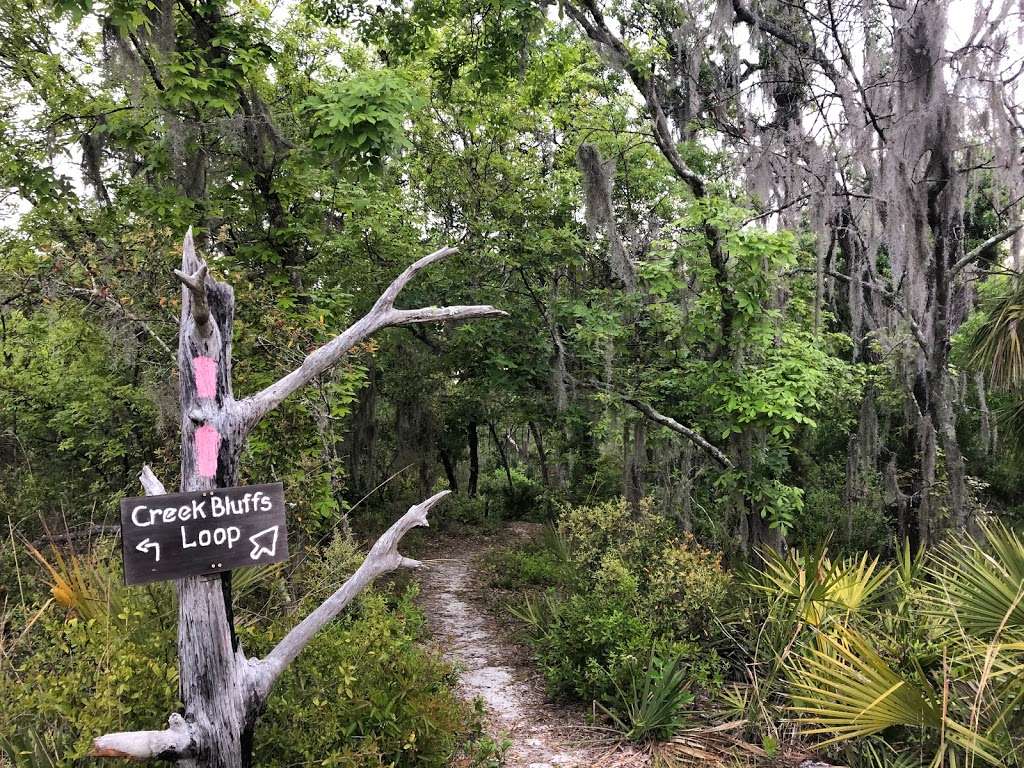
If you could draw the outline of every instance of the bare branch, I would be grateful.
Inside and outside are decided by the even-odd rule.
[[[137,761],[143,761],[155,759],[174,760],[189,757],[193,749],[193,739],[188,725],[180,714],[175,713],[170,716],[168,729],[160,731],[141,731],[112,733],[95,739],[90,753],[91,757],[103,757],[122,758]]]
[[[951,271],[951,276],[955,276],[967,266],[981,257],[989,253],[999,244],[1015,235],[1024,225],[1019,223],[1003,230],[985,241],[967,253],[952,266]]]
[[[844,79],[842,74],[833,62],[824,52],[813,43],[801,38],[737,0],[733,0],[733,9],[736,18],[752,27],[759,29],[794,49],[797,53],[815,62],[834,85],[838,94],[842,97],[843,89],[841,85]],[[872,108],[863,86],[849,62],[846,49],[842,44],[842,37],[836,28],[835,19],[829,26],[839,46],[841,55],[854,84],[862,98],[862,106],[867,119],[881,140],[885,141],[885,135],[879,121]]]
[[[277,677],[293,661],[319,630],[336,617],[357,595],[379,576],[402,567],[415,568],[421,566],[420,562],[403,556],[398,552],[398,544],[407,532],[415,527],[429,525],[427,515],[430,509],[451,492],[445,490],[412,507],[377,540],[356,572],[333,594],[290,631],[263,660],[251,662],[257,696],[265,698]]]
[[[401,326],[439,321],[465,320],[499,316],[507,316],[506,312],[484,305],[455,305],[446,307],[430,307],[407,310],[392,310],[387,316],[387,326]]]
[[[209,322],[210,314],[205,281],[208,273],[208,266],[201,262],[198,268],[191,276],[182,270],[175,269],[174,273],[191,294],[191,313],[195,321],[197,328],[203,335],[207,335],[210,330]],[[191,226],[185,237],[182,261],[183,265],[195,262],[196,258],[193,236]]]
[[[393,308],[396,299],[401,291],[419,272],[457,252],[459,248],[452,246],[446,246],[421,258],[405,269],[388,287],[374,305],[373,310]]]
[[[705,451],[723,467],[729,469],[735,468],[733,462],[718,448],[708,441],[698,432],[657,411],[647,403],[628,397],[621,397],[622,402],[626,403],[642,413],[647,418],[680,434]]]
[[[696,430],[681,424],[674,419],[661,413],[645,402],[618,392],[598,381],[590,381],[589,386],[612,395],[621,401],[637,410],[650,420],[671,430],[685,437],[695,445],[707,452],[716,462],[726,469],[734,469],[734,464],[725,453],[711,443]]]
[[[250,427],[290,395],[333,366],[355,345],[382,328],[420,323],[506,316],[506,312],[485,305],[413,309],[409,310],[395,309],[394,303],[402,289],[422,270],[456,252],[457,248],[445,247],[420,259],[403,271],[387,288],[368,313],[338,336],[309,354],[300,366],[263,390],[238,403],[239,412]]]

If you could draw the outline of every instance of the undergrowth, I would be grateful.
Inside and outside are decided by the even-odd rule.
[[[164,728],[168,713],[179,711],[175,599],[169,583],[129,589],[120,583],[113,542],[101,543],[85,554],[38,552],[36,564],[22,562],[24,600],[8,600],[0,624],[0,755],[14,766],[73,766],[86,757],[94,737],[111,731]],[[315,764],[351,768],[388,765],[398,768],[440,768],[456,763],[483,768],[499,765],[505,747],[484,735],[482,712],[457,697],[455,671],[422,646],[423,616],[413,602],[414,587],[365,591],[350,610],[326,627],[278,681],[258,728],[253,757],[258,765]],[[311,553],[286,578],[281,568],[241,570],[235,575],[238,635],[250,657],[266,652],[302,617],[358,565],[361,555],[352,541],[339,535],[321,550]],[[48,585],[48,592],[31,592],[31,583]]]

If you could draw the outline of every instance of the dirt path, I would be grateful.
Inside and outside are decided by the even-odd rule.
[[[638,765],[636,757],[620,754],[609,746],[595,745],[593,735],[584,728],[583,712],[551,706],[545,700],[542,683],[525,663],[520,649],[508,639],[508,631],[486,611],[474,564],[478,557],[499,542],[507,542],[511,536],[526,537],[530,530],[524,526],[516,526],[489,537],[445,538],[434,542],[429,551],[422,555],[426,566],[417,572],[421,585],[421,601],[435,642],[445,657],[459,668],[462,693],[469,700],[479,697],[485,702],[490,716],[491,733],[496,738],[507,737],[513,743],[506,756],[508,768],[571,768],[582,766]]]

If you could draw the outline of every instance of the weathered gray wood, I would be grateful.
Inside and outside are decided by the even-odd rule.
[[[372,580],[392,569],[419,565],[397,553],[397,545],[409,528],[426,524],[427,511],[448,493],[440,493],[413,507],[379,539],[356,574],[287,635],[264,661],[246,659],[231,622],[230,574],[186,577],[177,581],[179,679],[184,712],[172,714],[168,730],[115,733],[95,739],[93,755],[142,760],[156,758],[195,768],[237,768],[250,766],[254,727],[273,682],[324,625],[336,616]],[[239,402],[233,398],[231,372],[231,341],[235,298],[231,286],[211,279],[206,263],[196,255],[191,228],[185,238],[181,266],[175,273],[183,284],[178,353],[181,444],[181,492],[201,491],[236,486],[239,461],[248,432],[288,396],[328,370],[356,344],[383,327],[438,321],[454,321],[505,315],[491,306],[463,306],[396,309],[394,303],[401,290],[421,271],[456,251],[446,247],[416,261],[396,278],[364,317],[306,358],[301,366],[260,392]],[[146,465],[140,478],[147,495],[165,494],[163,485]]]
[[[428,526],[427,515],[431,508],[451,492],[445,489],[412,508],[378,539],[359,568],[336,592],[289,632],[271,652],[260,662],[255,663],[253,667],[258,692],[263,699],[279,675],[297,656],[321,628],[338,615],[365,587],[382,574],[404,567],[416,568],[420,566],[419,561],[406,558],[399,553],[397,548],[400,541],[408,531],[417,526]]]
[[[105,735],[95,740],[92,755],[96,757],[115,757],[143,761],[154,757],[171,756],[185,756],[190,754],[192,747],[192,737],[187,724],[180,714],[175,713],[170,715],[168,728],[161,731],[148,731],[122,732]]]

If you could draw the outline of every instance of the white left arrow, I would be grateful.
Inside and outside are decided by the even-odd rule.
[[[155,562],[160,562],[160,547],[159,543],[151,541],[147,537],[136,545],[136,550],[145,553],[155,548]]]

